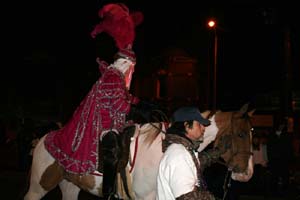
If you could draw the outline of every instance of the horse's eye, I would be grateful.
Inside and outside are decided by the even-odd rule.
[[[238,132],[238,137],[243,138],[247,136],[247,132],[240,132],[239,134]]]

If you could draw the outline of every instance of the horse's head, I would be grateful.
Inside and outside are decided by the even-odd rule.
[[[251,155],[252,145],[252,136],[251,138],[252,128],[250,119],[254,112],[254,110],[248,112],[248,104],[245,104],[239,111],[225,112],[218,111],[215,115],[215,123],[219,130],[217,134],[215,142],[213,147],[221,147],[222,152],[223,152],[221,156],[229,169],[236,173],[242,173],[247,171],[249,159]]]

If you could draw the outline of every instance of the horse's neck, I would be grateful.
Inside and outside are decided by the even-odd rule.
[[[206,127],[203,138],[203,140],[198,149],[199,152],[203,151],[203,149],[204,149],[213,141],[214,141],[219,130],[216,124],[215,119],[215,115],[214,115],[210,118],[211,124],[207,127]]]
[[[157,139],[161,141],[164,138],[165,134],[164,134],[167,128],[168,124],[161,122],[159,123],[151,123],[145,124],[142,126],[141,126],[138,124],[134,125],[136,126],[134,135],[133,136],[131,139],[131,143],[130,145],[131,151],[136,151],[133,149],[137,148],[136,145],[141,146],[139,145],[143,146],[147,145],[147,146],[151,145],[152,142]],[[160,128],[160,130],[157,134],[157,132]],[[160,126],[161,124],[161,128]]]
[[[151,124],[146,124],[141,127],[141,126],[137,125],[136,127],[136,131],[134,135],[131,140],[130,149],[130,172],[135,171],[134,168],[142,169],[145,168],[140,166],[145,166],[148,168],[155,163],[155,164],[159,163],[160,160],[163,154],[162,151],[162,147],[161,142],[164,137],[164,132],[166,129],[165,125],[162,122],[162,126],[160,131],[158,135],[153,133],[157,131],[157,130],[153,125],[157,125],[155,126],[159,127],[157,123],[156,123],[152,125]],[[149,137],[152,133],[151,139],[152,138],[154,140],[149,141]]]

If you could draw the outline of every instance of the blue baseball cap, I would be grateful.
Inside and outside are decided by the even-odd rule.
[[[181,122],[190,121],[194,120],[199,122],[201,124],[205,126],[206,126],[210,125],[210,121],[207,119],[203,118],[199,110],[195,107],[182,107],[178,109],[177,109],[173,115],[173,122]]]

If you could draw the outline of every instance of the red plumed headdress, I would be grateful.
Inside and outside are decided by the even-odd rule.
[[[105,32],[111,36],[115,41],[117,46],[120,51],[124,52],[124,50],[129,51],[133,51],[131,50],[135,37],[135,27],[140,24],[143,20],[143,14],[137,11],[130,13],[128,7],[125,5],[120,3],[118,4],[109,4],[105,5],[102,9],[100,9],[98,14],[102,21],[98,24],[95,27],[91,34],[92,37],[95,38],[97,34],[102,33],[100,32]],[[134,57],[135,60],[134,52],[132,52]]]

